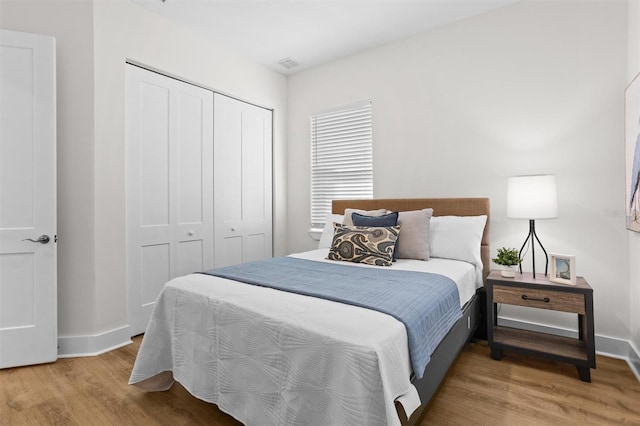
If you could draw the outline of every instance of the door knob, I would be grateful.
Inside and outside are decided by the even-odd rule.
[[[34,240],[30,238],[24,239],[21,241],[30,241],[36,243],[46,244],[49,243],[50,239],[51,238],[47,235],[42,235],[36,240]]]

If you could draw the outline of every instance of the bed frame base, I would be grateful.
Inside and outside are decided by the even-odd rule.
[[[422,379],[413,379],[412,382],[419,393],[422,404],[408,418],[401,404],[395,404],[403,426],[408,425],[418,425],[424,415],[429,404],[450,368],[467,342],[472,339],[477,328],[481,322],[481,310],[479,293],[477,292],[463,309],[463,315],[455,324],[433,353],[430,361],[427,365]]]

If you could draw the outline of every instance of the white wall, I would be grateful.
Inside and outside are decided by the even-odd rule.
[[[494,250],[503,245],[520,248],[528,230],[527,221],[506,219],[506,180],[511,174],[556,173],[559,196],[559,219],[537,222],[538,234],[550,252],[576,254],[578,272],[594,287],[596,334],[629,340],[629,258],[619,255],[628,249],[624,215],[623,101],[626,71],[626,2],[529,2],[525,1],[294,75],[289,78],[288,191],[289,231],[289,252],[311,249],[316,243],[308,236],[309,184],[308,116],[315,111],[361,99],[372,98],[374,146],[374,197],[489,196],[492,206],[491,244]],[[561,314],[515,311],[504,305],[500,316],[577,330],[575,317]],[[531,269],[530,257],[525,259],[524,270]]]
[[[630,288],[629,306],[630,314],[631,341],[634,347],[635,353],[629,355],[635,368],[636,374],[640,379],[640,260],[640,233],[628,232],[629,242]],[[640,72],[640,2],[636,1],[629,1],[628,6],[628,62],[627,83],[630,83]]]
[[[59,331],[62,353],[99,352],[106,349],[105,345],[117,345],[127,338],[127,297],[125,277],[125,130],[125,60],[131,60],[236,97],[274,110],[274,253],[285,253],[286,205],[286,78],[268,68],[251,63],[224,48],[224,40],[213,42],[175,25],[130,2],[82,0],[74,1],[1,1],[0,22],[1,28],[53,35],[57,37],[58,99],[58,133],[59,303]]]

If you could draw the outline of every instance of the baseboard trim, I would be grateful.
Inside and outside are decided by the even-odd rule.
[[[635,377],[640,381],[640,352],[634,346],[631,341],[602,335],[595,334],[595,339],[596,353],[605,356],[625,360],[628,364]],[[498,324],[510,327],[553,334],[567,337],[578,338],[578,332],[574,330],[518,320],[511,318],[498,317]]]
[[[131,343],[130,329],[129,325],[95,335],[75,336],[58,337],[58,357],[63,358],[95,356],[127,345]]]
[[[637,379],[640,381],[640,350],[633,345],[633,343],[630,343],[631,353],[628,361],[630,365],[631,369],[634,373]]]

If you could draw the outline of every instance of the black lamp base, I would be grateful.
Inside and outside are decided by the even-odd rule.
[[[537,241],[545,256],[545,271],[544,275],[547,276],[548,270],[548,256],[546,251],[540,241],[536,233],[535,228],[535,220],[531,219],[529,222],[529,233],[522,246],[520,250],[519,255],[522,261],[522,252],[527,244],[528,241],[531,240],[532,269],[533,273],[534,280],[536,276],[535,263],[535,241]],[[520,273],[522,273],[522,263],[520,263],[519,268]]]

